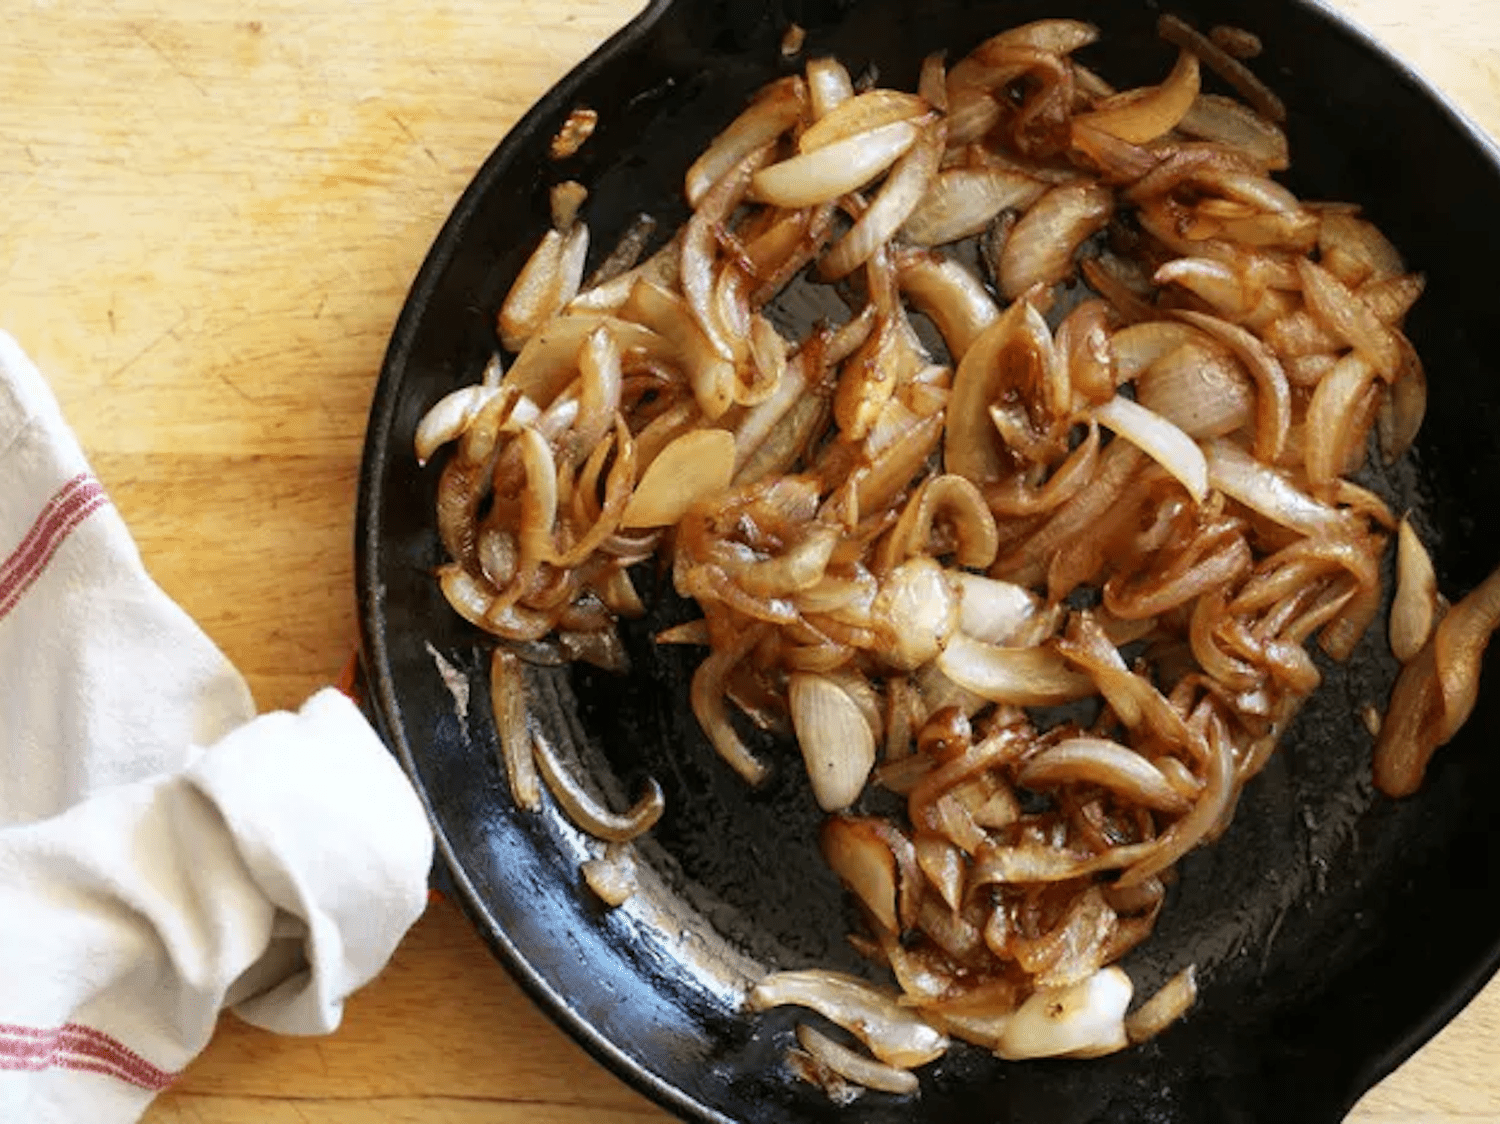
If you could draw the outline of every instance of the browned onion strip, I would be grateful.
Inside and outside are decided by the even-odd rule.
[[[1135,751],[1108,739],[1092,738],[1074,738],[1062,741],[1031,758],[1019,774],[1020,783],[1033,788],[1080,782],[1097,784],[1116,792],[1128,800],[1159,811],[1175,814],[1184,813],[1190,805],[1154,765]]]
[[[1125,1018],[1125,1029],[1131,1044],[1139,1044],[1153,1038],[1179,1019],[1191,1008],[1197,997],[1196,968],[1191,965],[1176,974],[1145,1002]]]
[[[1304,295],[1313,314],[1343,342],[1361,351],[1387,381],[1393,380],[1400,364],[1400,355],[1394,337],[1371,309],[1339,279],[1309,259],[1299,258],[1297,264],[1302,277]]]
[[[1172,130],[1190,110],[1199,92],[1199,73],[1198,58],[1188,50],[1182,50],[1170,75],[1160,85],[1141,92],[1141,97],[1130,93],[1119,95],[1110,104],[1074,118],[1075,125],[1103,132],[1134,144],[1145,144]]]
[[[969,269],[955,260],[934,254],[913,253],[902,256],[898,269],[898,282],[917,310],[932,318],[942,336],[952,359],[957,364],[984,331],[999,318],[1000,312],[979,278]]]
[[[796,1031],[798,1042],[819,1062],[847,1080],[863,1087],[898,1095],[908,1095],[917,1091],[919,1083],[915,1074],[908,1069],[887,1065],[853,1051],[829,1038],[807,1024],[799,1024]]]
[[[1251,71],[1221,47],[1176,16],[1164,14],[1158,22],[1158,34],[1169,42],[1193,53],[1206,65],[1227,82],[1258,112],[1273,122],[1283,122],[1286,117],[1285,107],[1281,100]]]
[[[801,79],[792,76],[773,84],[761,92],[757,99],[718,136],[686,172],[685,189],[689,203],[696,205],[715,183],[719,182],[727,172],[752,152],[771,142],[791,128],[801,119],[806,104],[807,90]]]
[[[490,690],[496,730],[499,738],[502,758],[513,799],[518,806],[528,811],[540,809],[540,787],[532,746],[530,723],[520,661],[511,651],[498,647],[492,652],[490,672]]]
[[[610,842],[625,842],[646,832],[658,821],[665,807],[664,797],[658,783],[650,777],[646,782],[646,792],[626,814],[614,813],[597,801],[574,777],[557,755],[550,743],[539,731],[532,730],[532,746],[536,764],[549,789],[573,824],[594,837]]]
[[[879,1059],[893,1066],[917,1066],[932,1061],[947,1050],[948,1040],[914,1012],[899,1005],[893,995],[859,978],[829,970],[779,971],[764,978],[750,992],[746,1003],[752,1011],[788,1004],[810,1008],[858,1037]]]
[[[690,691],[690,700],[695,717],[718,753],[746,782],[754,786],[763,782],[768,773],[767,766],[755,757],[730,724],[725,702],[727,676],[761,640],[765,633],[765,625],[755,625],[741,630],[730,645],[714,650],[698,667],[694,674]]]
[[[1431,632],[1437,608],[1438,596],[1435,572],[1430,558],[1408,519],[1403,518],[1398,531],[1396,591],[1390,617],[1390,643],[1393,654],[1404,663],[1411,661],[1425,644]]]
[[[1206,741],[1208,751],[1204,760],[1205,784],[1203,791],[1189,812],[1170,827],[1149,849],[1148,853],[1123,872],[1116,885],[1124,889],[1140,885],[1174,864],[1197,845],[1213,829],[1230,805],[1235,793],[1235,767],[1232,742],[1220,731],[1218,722],[1210,722]]]
[[[1050,285],[1062,279],[1071,271],[1073,255],[1086,239],[1104,227],[1114,210],[1113,192],[1100,185],[1088,182],[1055,187],[1036,201],[1019,220],[1006,243],[999,266],[1000,288],[1008,299],[1015,300],[1037,284]]]

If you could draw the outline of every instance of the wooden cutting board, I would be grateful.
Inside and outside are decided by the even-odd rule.
[[[7,0],[0,51],[0,321],[42,365],[155,575],[245,671],[263,709],[293,705],[338,673],[354,642],[351,548],[355,480],[365,415],[384,346],[407,287],[447,212],[483,158],[538,95],[635,13],[632,0],[266,0],[248,5],[218,0]],[[350,1003],[343,1029],[325,1040],[282,1040],[226,1018],[210,1048],[146,1114],[151,1124],[459,1124],[521,1120],[579,1124],[667,1118],[591,1061],[528,1003],[450,905],[438,902],[415,928],[386,973]],[[1500,134],[1500,8],[1490,0],[1333,0],[1417,64],[1495,134]],[[1355,1110],[1353,1121],[1443,1124],[1500,1120],[1499,983]]]

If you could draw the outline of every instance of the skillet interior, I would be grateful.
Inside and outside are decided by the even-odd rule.
[[[506,794],[487,697],[488,641],[446,609],[430,573],[442,559],[431,518],[438,466],[419,471],[410,448],[417,419],[447,389],[474,380],[494,345],[493,318],[511,279],[548,223],[547,187],[563,177],[586,183],[596,259],[638,210],[653,213],[666,231],[682,220],[681,169],[755,88],[786,69],[777,47],[788,19],[808,28],[807,50],[878,68],[882,82],[912,89],[922,55],[945,46],[953,58],[993,31],[1044,15],[1072,15],[1101,24],[1104,39],[1081,56],[1120,85],[1152,80],[1170,65],[1171,51],[1154,39],[1155,4],[858,0],[852,3],[658,3],[539,102],[484,166],[435,244],[398,323],[373,404],[360,497],[357,552],[365,657],[379,719],[428,805],[461,902],[502,960],[560,1023],[624,1077],[678,1112],[703,1119],[1032,1122],[1337,1120],[1358,1095],[1423,1041],[1485,981],[1500,954],[1500,904],[1486,891],[1500,855],[1485,796],[1496,789],[1500,706],[1490,690],[1416,798],[1397,804],[1373,796],[1360,704],[1383,703],[1394,669],[1375,629],[1347,667],[1333,669],[1220,842],[1189,857],[1152,942],[1126,965],[1143,992],[1189,961],[1199,963],[1204,994],[1193,1014],[1149,1046],[1095,1062],[1004,1065],[963,1047],[933,1067],[915,1104],[869,1094],[844,1114],[777,1067],[793,1017],[749,1020],[735,1012],[737,989],[756,965],[861,967],[842,940],[854,920],[811,843],[818,817],[790,746],[769,750],[784,766],[765,792],[749,793],[713,757],[686,708],[693,651],[654,649],[651,632],[690,613],[658,581],[651,618],[625,630],[636,670],[627,681],[587,671],[537,671],[531,682],[548,726],[617,802],[645,772],[663,782],[670,811],[642,849],[650,885],[622,911],[598,909],[575,873],[585,845],[554,813],[516,814]],[[1413,509],[1450,598],[1464,593],[1500,558],[1500,535],[1477,514],[1494,510],[1500,470],[1493,439],[1500,404],[1484,334],[1495,291],[1486,266],[1500,248],[1490,217],[1500,204],[1496,155],[1410,74],[1316,7],[1246,0],[1200,0],[1171,7],[1200,26],[1230,22],[1259,32],[1267,46],[1256,66],[1289,103],[1293,166],[1286,182],[1305,197],[1359,200],[1430,283],[1407,325],[1430,376],[1429,416],[1411,465],[1377,482],[1397,507]],[[577,156],[555,165],[543,156],[548,139],[575,103],[601,109],[600,128]],[[436,656],[456,669],[469,703],[459,707]]]

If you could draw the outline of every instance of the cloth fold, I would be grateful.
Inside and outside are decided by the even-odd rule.
[[[245,681],[192,620],[149,578],[129,534],[88,465],[45,382],[14,341],[0,332],[0,1106],[0,1120],[39,1124],[132,1121],[206,1044],[222,1008],[279,1033],[317,1034],[337,1027],[345,998],[377,973],[423,908],[433,843],[422,808],[403,774],[352,702],[331,689],[317,693],[297,712],[256,716]]]

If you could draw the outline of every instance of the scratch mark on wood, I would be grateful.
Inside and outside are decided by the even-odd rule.
[[[208,97],[207,91],[194,75],[166,50],[153,41],[139,26],[132,25],[130,29],[135,36],[163,60],[172,71],[190,83],[204,99]]]
[[[412,131],[395,113],[391,112],[388,116],[409,140],[423,151],[435,166],[443,170],[443,166],[431,149],[415,135]]]

